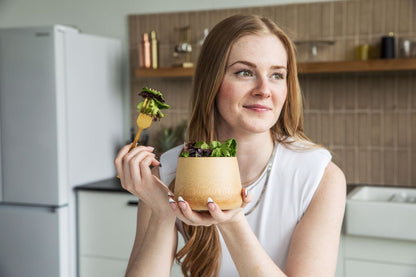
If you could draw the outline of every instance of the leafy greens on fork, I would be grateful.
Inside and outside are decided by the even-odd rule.
[[[141,96],[146,100],[141,102],[137,105],[138,112],[143,113],[152,117],[154,122],[155,121],[159,120],[165,116],[165,114],[163,114],[161,110],[164,109],[169,109],[170,107],[169,105],[165,103],[165,100],[161,92],[155,89],[144,87],[139,94]],[[146,101],[146,106],[145,104]]]

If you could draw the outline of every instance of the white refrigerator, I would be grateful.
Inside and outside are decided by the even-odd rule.
[[[121,44],[119,40],[84,34],[72,27],[56,25],[45,27],[0,29],[0,277],[73,277],[77,275],[76,256],[76,208],[74,186],[115,176],[113,161],[115,154],[122,143],[122,64]]]

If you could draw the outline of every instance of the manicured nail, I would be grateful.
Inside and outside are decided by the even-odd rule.
[[[211,197],[208,197],[207,202],[208,209],[211,211],[214,211],[216,206],[215,206],[214,202]]]
[[[244,190],[244,195],[246,199],[248,195],[248,190],[246,187]]]
[[[173,197],[174,195],[170,192],[168,192],[168,197]]]
[[[178,202],[180,203],[178,203],[180,207],[183,211],[187,209],[187,206],[184,200],[180,195],[178,198]]]
[[[169,204],[172,210],[176,211],[177,209],[177,205],[175,201],[176,200],[174,200],[171,198],[169,198]]]

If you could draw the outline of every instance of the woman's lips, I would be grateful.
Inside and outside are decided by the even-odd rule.
[[[250,105],[244,105],[243,107],[247,109],[250,109],[251,110],[260,112],[265,111],[270,111],[271,109],[270,107],[258,104],[254,104]]]

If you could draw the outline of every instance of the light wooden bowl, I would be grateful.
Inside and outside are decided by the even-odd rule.
[[[236,157],[180,157],[178,161],[174,193],[176,198],[182,196],[184,200],[188,202],[193,210],[199,211],[208,210],[207,203],[208,197],[211,197],[216,204],[223,210],[239,208],[242,204],[241,189],[242,189],[238,164]]]

